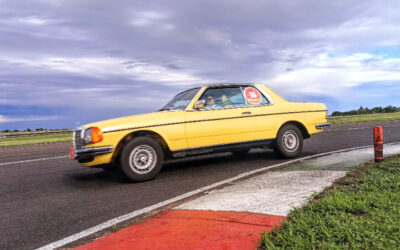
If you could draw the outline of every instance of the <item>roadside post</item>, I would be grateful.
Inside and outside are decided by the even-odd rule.
[[[375,162],[381,162],[383,159],[383,130],[382,126],[377,126],[375,127],[374,128],[374,144],[375,158]]]

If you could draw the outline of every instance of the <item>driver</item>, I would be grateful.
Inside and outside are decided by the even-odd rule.
[[[206,101],[206,105],[205,107],[210,109],[219,107],[215,104],[215,100],[213,96],[209,95],[208,97],[207,95]]]

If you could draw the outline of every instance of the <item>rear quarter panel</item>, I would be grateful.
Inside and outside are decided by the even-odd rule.
[[[262,136],[269,138],[276,138],[279,130],[286,122],[298,122],[304,126],[310,135],[321,132],[323,131],[315,128],[315,124],[326,123],[326,114],[327,110],[325,104],[321,103],[301,103],[289,102],[264,85],[255,85],[264,92],[274,101],[272,105],[257,107],[254,108],[256,114],[266,114],[266,116],[260,116],[260,118],[255,119],[256,131],[264,131]],[[266,126],[269,129],[265,129]]]

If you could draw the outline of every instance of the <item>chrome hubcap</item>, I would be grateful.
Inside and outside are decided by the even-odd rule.
[[[284,133],[282,139],[283,144],[286,149],[287,150],[292,152],[297,150],[298,146],[299,146],[298,144],[299,140],[298,135],[294,132],[290,130]]]
[[[135,147],[130,154],[129,159],[129,164],[131,169],[135,172],[139,174],[145,174],[149,172],[155,167],[157,160],[157,155],[155,151],[151,146],[147,145],[142,145]]]

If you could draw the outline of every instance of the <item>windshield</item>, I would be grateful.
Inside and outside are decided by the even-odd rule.
[[[185,110],[191,101],[195,96],[199,90],[201,88],[195,88],[183,92],[177,95],[166,105],[161,109],[160,110],[160,111],[167,110]]]

